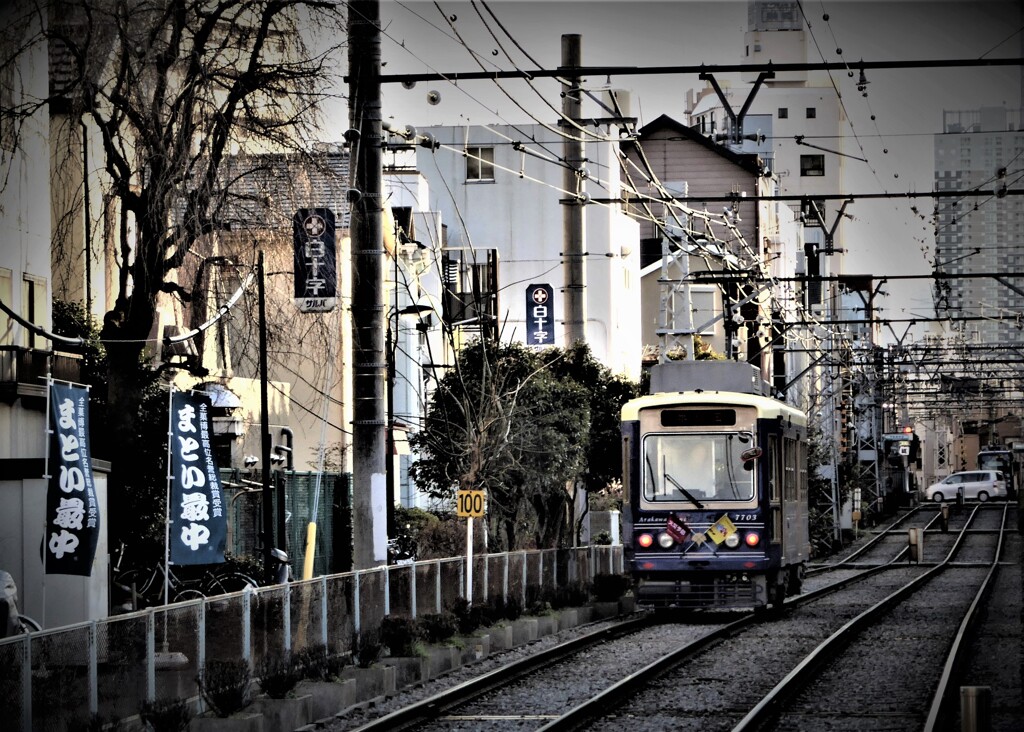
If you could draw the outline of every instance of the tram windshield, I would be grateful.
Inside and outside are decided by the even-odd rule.
[[[754,476],[752,455],[758,453],[753,448],[752,434],[745,432],[733,433],[675,434],[648,434],[644,440],[643,493],[646,500],[654,502],[684,502],[701,509],[705,503],[727,501],[748,501],[754,497]]]

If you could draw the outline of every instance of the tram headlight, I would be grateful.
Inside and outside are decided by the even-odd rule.
[[[760,536],[755,532],[748,532],[745,537],[745,543],[750,547],[755,547],[759,544]]]
[[[726,546],[730,548],[735,548],[739,545],[740,541],[739,535],[737,533],[733,533],[726,536],[725,541]]]
[[[653,542],[653,538],[651,534],[644,533],[638,536],[637,541],[640,547],[644,548],[648,548],[652,546]]]
[[[671,548],[674,544],[674,540],[670,534],[666,533],[661,533],[658,537],[658,542],[661,547],[665,549]]]

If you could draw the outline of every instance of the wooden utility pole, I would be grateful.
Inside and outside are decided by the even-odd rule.
[[[563,211],[563,248],[565,347],[570,347],[578,341],[586,341],[585,263],[584,254],[585,229],[584,224],[584,201],[577,195],[576,199],[565,203]],[[581,65],[581,36],[577,34],[563,34],[561,40],[561,66],[566,72],[567,85],[562,96],[563,127],[566,137],[563,144],[563,156],[566,165],[563,176],[563,188],[571,194],[582,194],[584,185],[585,145],[582,132],[571,124],[581,118],[581,78],[575,70]]]
[[[353,466],[352,521],[354,570],[382,565],[387,562],[386,503],[386,415],[385,411],[387,363],[384,348],[385,315],[383,266],[385,258],[382,223],[382,134],[380,73],[381,61],[380,8],[378,0],[354,0],[349,3],[349,86],[351,129],[358,133],[351,142],[355,169],[355,189],[349,196],[351,202],[353,363],[353,415],[352,432]]]

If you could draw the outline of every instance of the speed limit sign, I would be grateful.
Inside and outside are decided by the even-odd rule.
[[[459,490],[457,493],[457,516],[479,518],[484,516],[485,491],[479,490]]]

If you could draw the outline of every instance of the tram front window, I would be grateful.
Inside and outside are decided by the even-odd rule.
[[[682,502],[702,507],[704,503],[726,501],[747,501],[754,497],[754,486],[752,464],[745,465],[742,456],[752,445],[751,435],[747,433],[718,433],[714,434],[650,434],[644,438],[644,499],[655,502]]]

